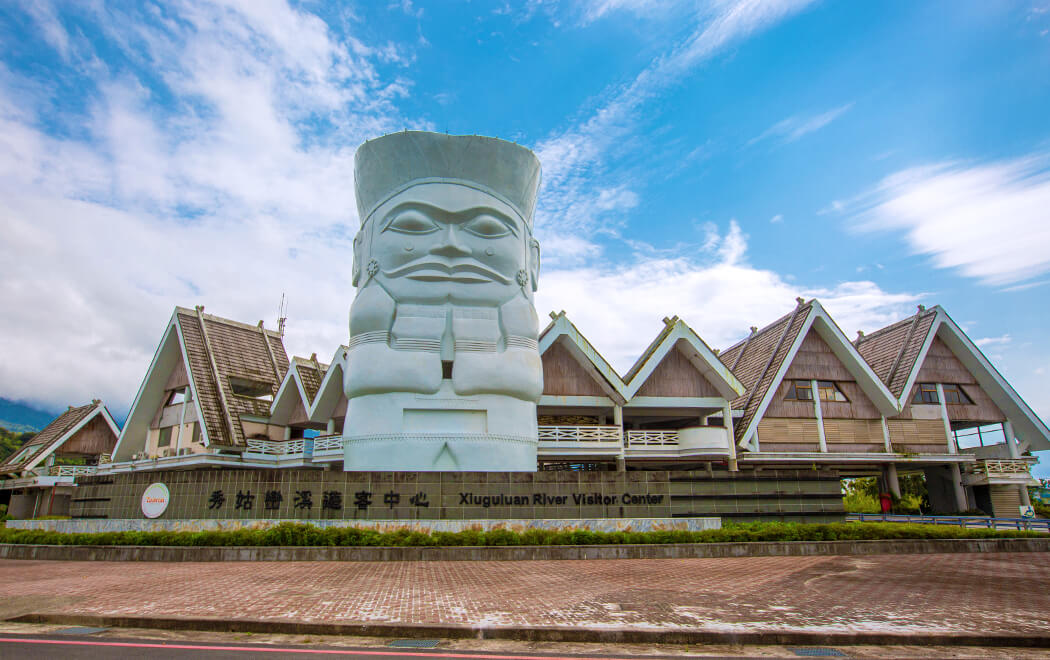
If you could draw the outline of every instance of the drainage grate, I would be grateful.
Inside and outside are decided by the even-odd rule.
[[[836,649],[815,647],[813,648],[789,648],[796,656],[809,657],[847,657],[845,653]]]
[[[441,640],[409,639],[401,639],[399,640],[394,640],[388,643],[387,647],[404,648],[436,648],[439,644]]]
[[[108,630],[108,628],[92,627],[71,627],[54,631],[50,634],[82,635],[90,635]]]

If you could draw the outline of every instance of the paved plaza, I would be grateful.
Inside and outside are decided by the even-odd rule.
[[[376,562],[204,563],[0,561],[0,615],[6,618],[34,612],[86,615],[275,620],[329,623],[375,623],[504,626],[550,626],[738,632],[791,631],[820,632],[941,633],[1045,635],[1046,612],[1050,610],[1050,563],[1044,553],[740,558],[712,559],[482,562]]]

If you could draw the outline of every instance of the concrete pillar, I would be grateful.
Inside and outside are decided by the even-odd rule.
[[[901,493],[896,466],[895,464],[889,463],[883,467],[883,477],[890,493],[899,499],[901,497]]]
[[[185,421],[186,409],[189,404],[189,389],[185,388],[183,391],[183,400],[182,407],[180,411],[180,421],[175,441],[175,455],[178,455],[182,447],[181,439],[184,431]]]
[[[335,422],[334,418],[330,418],[327,422],[326,429],[326,435],[333,435],[335,432]]]
[[[943,423],[945,429],[947,446],[949,454],[956,454],[957,450],[952,431],[949,417],[946,406],[943,388],[941,383],[936,383],[936,389]],[[958,467],[956,464],[955,471],[958,472]]]
[[[283,433],[283,437],[286,441],[291,439],[292,428],[290,426],[286,426],[284,429]]]
[[[1020,496],[1021,504],[1025,506],[1031,506],[1031,502],[1027,487],[1022,485],[1018,487]]]
[[[621,472],[626,472],[626,464],[624,456],[618,456],[616,459],[616,471]]]
[[[826,435],[824,427],[818,386],[816,380],[811,380],[810,382],[813,399],[819,439],[819,447],[821,452],[826,453],[827,451]]]
[[[1014,436],[1012,424],[1008,421],[1004,421],[1002,425],[1004,435],[1009,451],[1010,457],[1016,459],[1021,457],[1019,448],[1015,437]]]
[[[613,424],[621,429],[621,440],[620,455],[616,458],[617,471],[626,471],[626,467],[625,452],[627,443],[626,432],[623,423],[623,413],[621,405],[614,405],[613,412]]]
[[[881,422],[884,444],[884,448],[886,453],[893,453],[887,421],[885,416],[881,416]]]
[[[967,500],[962,480],[960,466],[956,463],[950,466],[950,471],[955,497],[957,513],[967,510]]]
[[[723,423],[727,436],[729,452],[728,461],[729,471],[734,472],[739,471],[736,448],[735,434],[731,406],[728,400],[723,407]]]

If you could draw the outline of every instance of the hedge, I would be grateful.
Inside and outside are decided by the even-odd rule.
[[[384,532],[356,527],[334,527],[320,528],[313,525],[288,522],[264,529],[196,532],[136,531],[93,533],[62,533],[49,531],[0,528],[0,543],[17,544],[66,545],[203,546],[475,546],[640,544],[745,542],[922,539],[965,539],[1047,537],[1043,532],[1012,530],[967,529],[952,526],[903,523],[842,523],[814,524],[773,522],[729,524],[721,529],[698,531],[675,530],[642,532],[596,532],[584,530],[559,531],[536,529],[518,532],[500,528],[485,531],[472,529],[456,532],[423,532],[407,530]]]

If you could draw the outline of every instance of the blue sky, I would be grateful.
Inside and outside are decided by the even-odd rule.
[[[182,2],[169,3],[6,3],[0,11],[0,252],[0,350],[0,395],[54,408],[102,395],[118,415],[126,411],[174,305],[204,304],[215,314],[273,325],[282,293],[289,299],[288,349],[325,360],[345,338],[352,236],[357,226],[351,183],[354,148],[364,139],[402,128],[485,134],[519,141],[538,152],[545,171],[536,224],[544,255],[539,312],[563,309],[620,370],[625,370],[658,330],[661,317],[678,313],[712,345],[724,347],[789,310],[798,295],[819,297],[847,333],[872,330],[913,313],[916,304],[944,305],[1042,417],[1050,417],[1050,344],[1044,341],[1050,274],[1050,2],[822,2],[803,0],[680,2],[645,0],[485,2]]]

